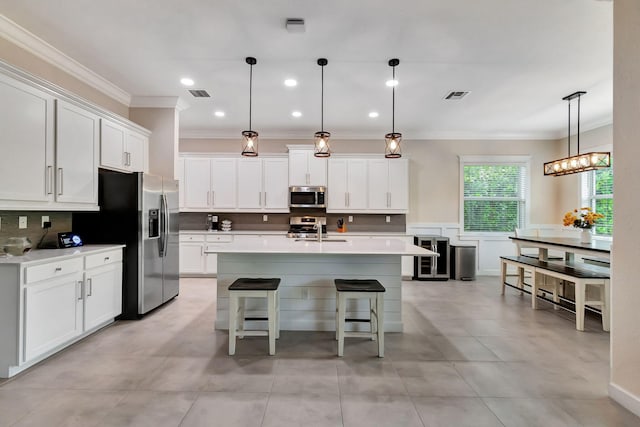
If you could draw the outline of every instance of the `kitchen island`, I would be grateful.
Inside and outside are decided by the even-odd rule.
[[[385,299],[385,332],[399,332],[403,330],[402,315],[401,256],[437,256],[436,253],[398,239],[375,239],[363,240],[344,238],[334,238],[324,241],[290,239],[280,236],[264,236],[259,238],[207,245],[207,252],[218,254],[217,278],[217,298],[216,329],[228,329],[228,287],[238,277],[280,277],[280,325],[282,330],[335,331],[335,294],[334,279],[376,279],[386,288]],[[364,301],[349,300],[347,308],[347,318],[368,318],[368,304]],[[266,307],[263,300],[249,300],[247,304],[247,317],[266,317]],[[264,328],[267,322],[253,321],[247,323],[249,327]],[[360,323],[351,323],[352,330],[364,330],[369,325]]]

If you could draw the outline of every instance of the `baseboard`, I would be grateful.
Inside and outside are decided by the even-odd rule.
[[[625,389],[613,383],[609,383],[609,396],[615,401],[636,415],[640,417],[640,397],[634,395]]]

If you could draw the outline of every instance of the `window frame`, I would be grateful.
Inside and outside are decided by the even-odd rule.
[[[580,186],[581,198],[581,206],[588,206],[595,210],[597,200],[602,200],[611,199],[613,204],[614,198],[613,187],[612,185],[611,193],[606,195],[600,195],[596,194],[596,177],[597,170],[592,170],[582,174]],[[601,234],[597,233],[594,226],[594,235],[603,238],[612,238],[612,234]],[[613,179],[615,183],[615,170],[613,173]],[[613,156],[612,159],[612,164],[611,168],[613,168]],[[612,224],[612,233],[613,231],[613,222]]]
[[[531,200],[531,156],[527,155],[495,155],[491,156],[481,155],[476,156],[459,156],[459,224],[460,234],[466,236],[490,236],[499,237],[512,235],[514,231],[504,232],[480,231],[465,231],[464,214],[464,205],[465,201],[464,190],[464,166],[480,166],[484,165],[491,166],[499,165],[524,167],[524,180],[523,199],[524,208],[520,220],[521,225],[526,228],[529,223],[529,219]]]

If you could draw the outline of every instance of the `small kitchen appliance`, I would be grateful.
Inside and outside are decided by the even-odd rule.
[[[310,208],[326,208],[326,187],[320,186],[293,186],[289,188],[289,207]]]

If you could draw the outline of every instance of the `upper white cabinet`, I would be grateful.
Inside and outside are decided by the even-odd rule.
[[[289,148],[289,186],[327,186],[327,158],[316,158],[313,153],[313,148],[298,149],[296,148]]]
[[[54,122],[54,98],[46,93],[9,77],[0,74],[0,143],[3,153],[0,157],[0,208],[5,204],[1,201],[22,201],[45,202],[50,200],[53,189],[53,176]]]
[[[327,212],[364,212],[368,209],[367,198],[367,160],[354,158],[331,158],[328,162],[328,184],[327,188],[328,196],[328,201]]]
[[[98,166],[125,171],[145,171],[148,157],[148,137],[142,128],[123,119],[120,123],[114,116],[51,84],[0,63],[0,145],[7,155],[0,156],[0,210],[98,210]]]
[[[98,204],[98,172],[97,163],[98,157],[99,117],[94,114],[74,105],[57,99],[56,104],[56,127],[55,186],[55,200],[62,202]]]
[[[373,211],[395,213],[406,213],[408,210],[408,161],[405,159],[370,159],[368,166],[368,181],[369,209]]]
[[[181,209],[185,207],[185,201],[184,194],[185,190],[184,181],[184,170],[185,162],[184,158],[179,158],[177,166],[177,178],[179,182],[179,208]]]
[[[118,123],[102,118],[101,123],[100,167],[130,172],[145,172],[148,154],[148,138],[141,134]]]
[[[199,210],[230,210],[236,208],[236,159],[218,158],[184,158],[184,209]]]
[[[288,160],[284,158],[247,159],[243,158],[238,160],[238,209],[244,211],[251,211],[255,212],[268,211],[288,212]]]

